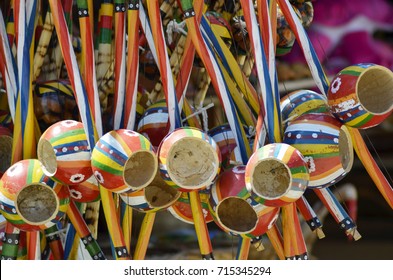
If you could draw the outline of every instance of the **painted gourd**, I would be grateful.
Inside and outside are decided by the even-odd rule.
[[[206,133],[196,128],[184,127],[175,130],[162,140],[158,153],[159,157],[161,174],[166,182],[171,186],[178,188],[182,191],[189,191],[201,189],[211,184],[216,177],[220,170],[221,160],[221,156],[219,148],[215,141]]]
[[[101,186],[115,193],[122,193],[130,191],[137,191],[147,186],[153,181],[158,165],[158,160],[154,148],[146,137],[137,132],[126,129],[121,129],[117,130],[113,130],[103,135],[97,142],[92,152],[91,163],[94,175]]]
[[[26,231],[40,231],[51,227],[59,222],[64,216],[67,210],[70,200],[70,194],[67,186],[59,184],[44,174],[41,163],[36,159],[27,159],[18,162],[9,167],[0,180],[0,207],[2,215],[12,224],[19,229]]]
[[[46,175],[59,182],[68,185],[81,183],[89,178],[92,174],[91,164],[90,160],[91,154],[90,149],[83,125],[82,123],[72,120],[64,120],[51,125],[40,137],[37,147],[37,152],[38,160],[42,163],[44,172]]]
[[[330,108],[335,117],[348,126],[361,129],[364,129],[376,126],[382,122],[392,113],[393,105],[393,73],[385,67],[374,64],[356,64],[348,67],[339,72],[333,79],[328,91],[327,97]]]
[[[257,202],[265,206],[276,207],[282,206],[294,202],[302,196],[308,186],[309,178],[309,173],[307,164],[302,154],[295,148],[290,145],[283,143],[273,143],[262,147],[252,154],[246,166],[245,177],[246,187],[251,193],[251,197]]]
[[[181,192],[170,186],[165,182],[161,176],[158,167],[157,171],[153,180],[149,185],[138,191],[132,192],[128,192],[120,194],[121,199],[128,205],[134,209],[140,212],[155,212],[159,211],[164,210],[173,205],[178,200],[181,195]]]
[[[252,199],[251,194],[248,190],[245,183],[245,174],[246,166],[240,165],[227,170],[222,173],[212,185],[210,189],[209,210],[216,224],[224,231],[232,235],[239,235],[243,237],[252,238],[263,235],[275,221],[278,215],[279,208],[272,207],[268,207],[258,203]]]
[[[290,123],[284,133],[284,142],[299,150],[303,155],[308,164],[310,175],[309,188],[321,188],[330,186],[336,183],[340,180],[351,170],[354,158],[352,140],[347,128],[330,114],[307,114],[298,118]]]

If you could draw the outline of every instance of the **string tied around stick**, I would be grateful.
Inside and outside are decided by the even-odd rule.
[[[170,44],[172,44],[173,40],[173,33],[176,32],[176,33],[180,33],[186,36],[187,34],[187,33],[184,29],[185,25],[186,25],[185,21],[183,21],[179,23],[176,22],[176,20],[172,20],[168,23],[166,32],[168,37],[167,37],[169,45]]]
[[[61,236],[64,235],[65,235],[66,231],[67,233],[67,228],[62,228],[64,229],[60,229],[56,231],[46,234],[44,235],[47,237],[49,237],[57,235],[57,234]]]
[[[195,116],[200,114],[202,115],[203,127],[204,131],[206,132],[209,130],[208,125],[208,119],[207,110],[213,107],[214,107],[214,103],[211,103],[207,105],[203,107],[203,106],[198,108],[194,113],[187,116],[186,118],[182,119],[182,121],[183,123],[187,121],[189,119]]]

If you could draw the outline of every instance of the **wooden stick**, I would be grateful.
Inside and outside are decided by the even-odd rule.
[[[137,260],[141,260],[145,259],[147,249],[149,244],[151,233],[153,228],[154,222],[156,216],[156,212],[150,212],[145,214],[141,227],[138,239],[135,250],[133,259]]]
[[[295,257],[295,252],[298,248],[297,247],[296,238],[296,234],[293,216],[293,212],[292,205],[290,204],[282,207],[282,215],[284,246],[284,250],[285,258],[288,259],[294,259]]]
[[[283,239],[281,234],[276,224],[274,224],[266,233],[274,249],[280,260],[285,260],[285,255],[284,250]]]
[[[297,248],[295,252],[296,259],[301,260],[307,260],[308,258],[308,254],[307,249],[304,238],[302,233],[302,229],[300,224],[298,214],[296,210],[296,205],[297,204],[293,203],[291,205],[292,207],[294,224],[296,236],[296,240]]]
[[[18,161],[22,159],[31,158],[36,156],[36,144],[34,115],[33,98],[32,94],[33,58],[32,56],[34,47],[33,38],[35,31],[35,19],[37,8],[37,1],[33,1],[26,3],[23,1],[15,1],[15,13],[17,52],[17,59],[19,82],[19,89],[17,103],[13,141],[12,162]],[[27,237],[28,259],[40,259],[40,249],[37,250],[37,244],[39,244],[39,232],[31,232]]]
[[[229,48],[222,39],[216,32],[214,28],[210,28],[210,24],[204,24],[205,31],[209,31],[208,35],[212,42],[219,51],[218,54],[221,60],[226,66],[225,68],[229,75],[234,81],[242,94],[243,98],[249,105],[253,112],[258,114],[260,109],[259,104],[257,92],[250,82],[245,76],[232,53]],[[242,104],[240,100],[236,100],[237,95],[241,95],[239,93],[233,92],[233,97],[235,101],[237,106],[241,108]],[[205,17],[202,19],[202,23],[207,23]]]
[[[126,247],[129,253],[130,251],[131,253],[131,245],[132,231],[133,211],[132,207],[131,207],[125,203],[121,198],[120,200],[120,206],[121,216],[120,214],[121,220],[121,225],[124,238]]]
[[[115,68],[114,75],[115,80],[114,89],[113,129],[117,129],[125,127],[122,122],[124,118],[124,107],[126,87],[126,43],[125,39],[126,17],[126,8],[124,0],[115,0],[114,3],[114,29],[115,33],[114,54],[114,64]],[[132,37],[136,35],[129,34],[129,39],[128,44],[133,44]],[[138,84],[136,82],[135,78],[134,84]],[[130,128],[133,129],[135,125]],[[130,52],[128,56],[131,56]],[[129,68],[128,71],[132,71]]]
[[[112,242],[114,242],[114,247],[116,255],[115,256],[116,259],[121,260],[129,259],[129,253],[126,247],[124,238],[121,227],[118,220],[118,217],[115,210],[116,209],[113,198],[112,193],[108,190],[102,187],[100,189],[101,199],[103,206],[105,205],[107,206],[103,208],[108,226],[109,231]]]
[[[208,46],[204,41],[198,24],[195,15],[191,1],[183,0],[181,1],[185,16],[185,20],[188,28],[188,32],[191,33],[192,40],[196,50],[203,62],[207,70],[212,81],[213,86],[217,94],[219,95],[222,106],[224,107],[227,118],[235,137],[239,152],[238,151],[237,158],[241,158],[242,163],[247,161],[251,153],[247,138],[243,129],[241,129],[241,122],[238,114],[234,107],[233,100],[231,99],[223,81],[224,80],[216,60]]]
[[[61,241],[60,236],[58,233],[58,229],[57,225],[55,225],[45,230],[46,241],[48,242],[51,251],[54,259],[57,260],[63,260],[64,258],[64,249]]]
[[[243,10],[245,19],[249,32],[250,40],[254,54],[254,58],[256,63],[257,73],[259,84],[261,88],[261,99],[263,102],[263,106],[259,118],[263,118],[263,121],[257,122],[261,124],[263,123],[266,128],[267,134],[265,133],[258,135],[259,139],[254,143],[259,143],[263,145],[264,141],[263,136],[267,136],[270,143],[281,142],[281,115],[279,105],[279,98],[275,83],[271,82],[275,80],[271,73],[275,72],[273,68],[269,69],[269,62],[267,59],[260,33],[253,5],[253,1],[249,0],[240,0]],[[263,132],[262,128],[257,131]],[[269,28],[265,31],[269,32]]]
[[[347,127],[351,135],[354,148],[357,155],[360,160],[371,178],[380,192],[383,197],[390,207],[393,208],[393,189],[392,187],[384,175],[369,151],[358,129]]]
[[[27,254],[28,252],[27,259],[30,260],[40,260],[41,258],[40,244],[40,240],[39,231],[34,231],[30,232],[26,232],[27,236]]]
[[[18,256],[19,245],[20,241],[20,230],[14,226],[9,222],[7,222],[6,225],[5,234],[4,239],[5,237],[5,242],[3,242],[2,246],[1,259],[4,260],[16,260]]]
[[[97,55],[95,71],[96,71],[96,77],[97,89],[99,96],[100,106],[103,111],[107,110],[108,97],[106,92],[102,90],[101,85],[105,82],[104,78],[110,69],[113,62],[112,55],[112,27],[114,7],[110,0],[101,0],[100,15],[100,29],[98,30],[99,34],[98,38]],[[90,18],[92,17],[92,14],[89,14]],[[93,24],[90,28],[93,29]],[[89,6],[91,1],[89,0]]]
[[[331,188],[325,188],[321,189],[313,189],[316,194],[325,206],[336,221],[345,232],[347,235],[351,235],[355,241],[360,239],[361,237],[360,233],[357,230],[357,226],[348,214],[341,205],[330,189]]]
[[[322,223],[311,206],[308,202],[304,196],[303,196],[295,202],[299,211],[312,231],[317,233],[319,239],[324,238],[325,236],[322,229]]]
[[[239,241],[237,253],[236,258],[238,260],[247,260],[249,255],[249,251],[251,246],[251,238],[240,238]]]
[[[101,109],[98,90],[96,73],[96,69],[94,55],[94,47],[92,35],[92,26],[90,21],[92,16],[89,13],[88,4],[88,0],[78,0],[77,3],[79,11],[79,18],[80,28],[82,43],[82,53],[85,54],[82,58],[84,68],[82,72],[82,76],[85,84],[88,100],[92,114],[95,123],[95,127],[99,136],[103,134],[102,122]]]
[[[128,51],[127,63],[126,94],[124,102],[125,106],[124,111],[124,126],[128,129],[134,129],[136,124],[137,96],[137,82],[139,75],[139,35],[138,37],[139,29],[139,1],[130,1],[127,14],[128,16],[127,22],[128,38],[128,43],[127,47]],[[116,101],[116,104],[120,103],[120,101]],[[120,109],[116,106],[116,110]]]
[[[198,191],[192,191],[188,193],[192,212],[193,216],[194,224],[198,240],[200,251],[203,259],[214,259],[212,246],[211,243],[210,238],[207,227],[202,209],[199,193]]]
[[[95,238],[91,234],[91,233],[84,220],[78,209],[73,201],[71,199],[69,206],[67,210],[67,215],[71,222],[74,226],[77,232],[86,248],[93,260],[103,259],[107,259],[106,258]]]
[[[150,20],[150,23],[156,50],[163,88],[164,93],[167,104],[169,120],[170,132],[182,126],[180,118],[180,114],[177,97],[174,91],[174,83],[172,73],[170,66],[163,30],[158,2],[149,0],[151,1],[147,1],[148,12]]]

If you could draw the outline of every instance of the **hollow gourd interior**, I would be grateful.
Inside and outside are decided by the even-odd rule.
[[[241,234],[245,234],[250,232],[255,229],[256,225],[258,221],[258,217],[255,211],[249,203],[242,199],[237,197],[228,197],[219,203],[216,210],[217,214],[217,218],[220,224],[226,229],[231,232]]]
[[[167,160],[167,167],[170,178],[180,187],[188,189],[198,189],[203,186],[209,185],[213,180],[217,174],[219,165],[217,153],[209,143],[199,138],[188,138],[188,137],[179,140],[172,146],[168,153]]]
[[[372,66],[364,71],[359,77],[356,87],[356,91],[360,102],[365,109],[370,112],[376,114],[383,114],[393,109],[393,74],[391,71],[380,66]]]
[[[145,198],[151,207],[158,208],[164,208],[173,204],[179,197],[181,193],[174,188],[168,185],[163,179],[160,175],[158,170],[154,179],[145,189]]]
[[[59,202],[55,192],[48,186],[38,183],[28,185],[21,190],[17,195],[16,202],[16,207],[18,212],[22,218],[24,220],[28,223],[34,225],[41,225],[45,224],[51,220],[55,217],[59,207]]]
[[[256,194],[262,197],[267,199],[271,199],[278,198],[282,196],[287,192],[290,187],[291,180],[291,176],[288,167],[284,163],[276,159],[270,158],[259,161],[255,167],[252,176],[252,187]]]
[[[345,126],[340,127],[339,136],[339,148],[340,160],[343,168],[346,172],[347,173],[351,170],[353,163],[354,158],[353,147],[351,138],[350,134],[348,130]]]
[[[137,151],[130,156],[127,161],[125,165],[123,174],[125,183],[130,187],[134,189],[140,189],[146,187],[150,183],[151,183],[155,176],[157,168],[158,162],[157,164],[157,159],[153,152],[149,151]]]
[[[44,139],[40,139],[37,146],[37,156],[43,166],[43,169],[44,173],[48,176],[52,176],[56,174],[57,168],[56,154],[52,145],[48,140]]]

